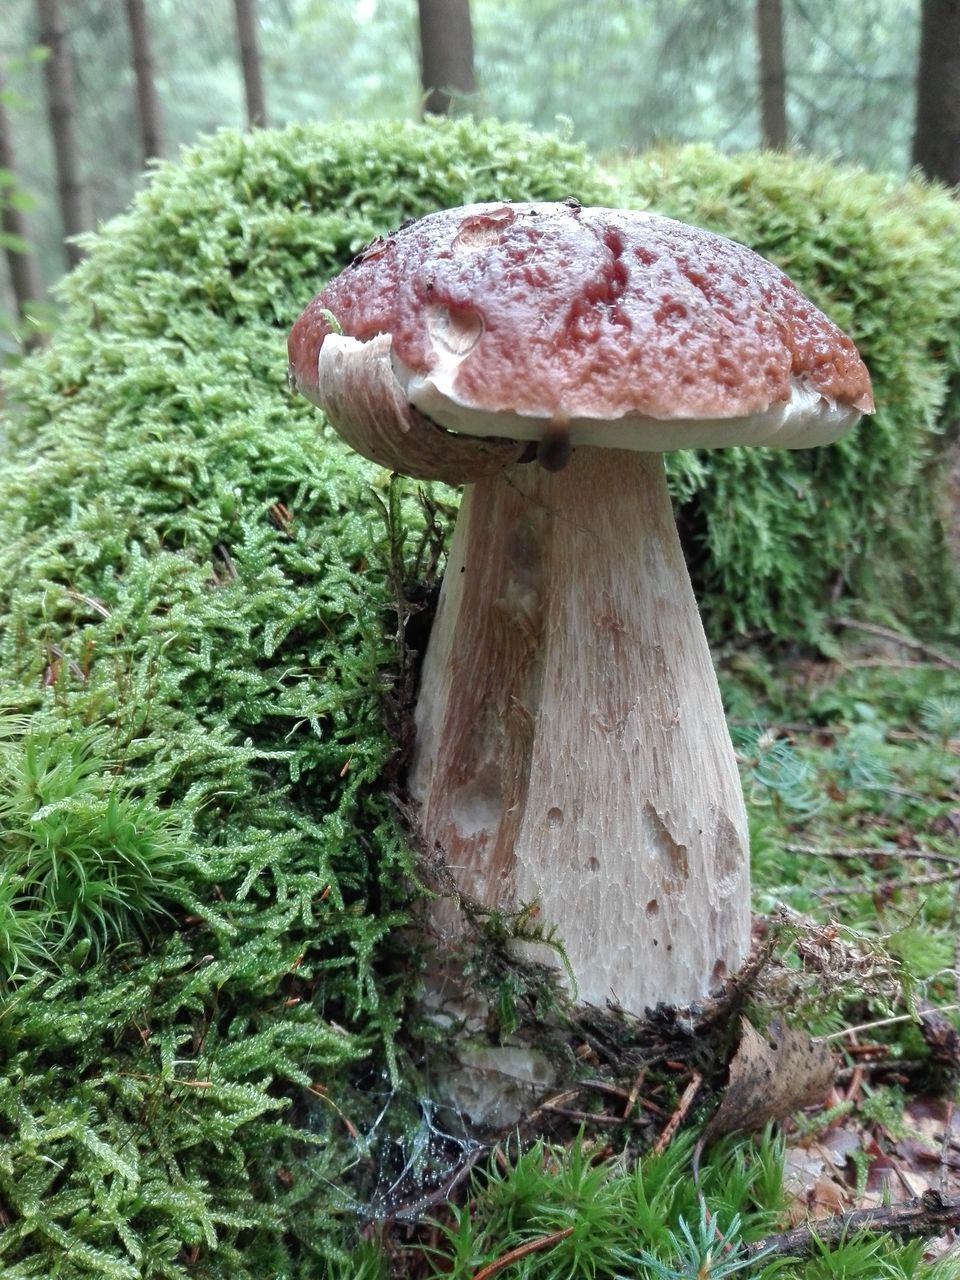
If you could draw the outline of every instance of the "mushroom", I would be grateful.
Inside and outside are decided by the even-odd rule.
[[[505,914],[536,901],[543,925],[556,929],[585,1002],[613,1001],[637,1013],[660,1002],[682,1007],[703,998],[744,961],[750,942],[748,831],[739,776],[708,648],[677,535],[662,460],[665,449],[735,445],[813,446],[833,442],[873,407],[869,376],[851,340],[808,301],[779,269],[738,243],[654,214],[582,207],[565,203],[481,204],[432,214],[371,245],[308,306],[290,335],[291,384],[315,402],[353,448],[379,464],[416,476],[466,484],[420,684],[409,786],[428,847],[441,851],[463,896]],[[435,907],[436,927],[455,938],[465,926],[455,901]]]

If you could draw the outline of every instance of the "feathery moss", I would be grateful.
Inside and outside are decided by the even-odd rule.
[[[382,699],[397,677],[393,561],[383,519],[389,479],[346,453],[310,406],[291,400],[284,386],[286,330],[306,301],[369,237],[438,206],[483,199],[577,198],[603,204],[621,199],[578,148],[513,127],[462,122],[222,133],[159,169],[130,212],[87,240],[88,258],[62,285],[66,308],[54,342],[11,374],[3,433],[9,455],[0,478],[0,652],[13,718],[4,722],[3,847],[12,862],[42,847],[47,871],[0,884],[0,1195],[7,1224],[0,1238],[0,1277],[312,1277],[344,1259],[330,1185],[338,1177],[335,1126],[308,1123],[361,1060],[377,1052],[395,1077],[394,1044],[412,974],[403,933],[412,873],[409,845],[384,792],[395,753]],[[812,629],[830,577],[874,544],[866,515],[891,502],[889,425],[916,411],[900,475],[918,477],[944,381],[912,301],[900,323],[874,290],[838,317],[891,351],[885,387],[897,381],[897,342],[914,343],[896,417],[880,423],[857,464],[870,491],[866,507],[843,462],[847,486],[831,488],[831,450],[801,472],[770,470],[762,453],[677,460],[673,474],[686,528],[710,534],[693,559],[716,635],[733,625]],[[693,216],[720,161],[706,156],[631,179],[634,200],[656,185],[659,207]],[[920,195],[905,197],[904,222],[858,232],[878,255],[919,218]],[[953,267],[930,252],[921,262],[950,281]],[[416,532],[420,508],[405,499],[401,523]],[[809,527],[836,497],[817,542]],[[65,855],[74,875],[69,895],[58,876]],[[110,889],[78,910],[86,885]],[[812,583],[814,604],[801,604],[801,583]]]
[[[935,481],[937,433],[960,405],[960,201],[944,188],[918,181],[902,182],[812,158],[764,153],[724,156],[703,145],[651,151],[615,169],[627,201],[712,229],[747,244],[782,267],[805,293],[853,336],[871,372],[878,411],[831,448],[796,451],[733,449],[712,455],[674,455],[672,459],[708,629],[717,637],[760,628],[783,638],[824,638],[823,620],[833,598],[854,593],[879,614],[924,632],[945,634],[960,625],[960,577],[946,545]]]
[[[7,986],[0,1012],[0,1196],[9,1225],[0,1236],[0,1276],[83,1276],[249,1276],[311,1274],[338,1249],[326,1181],[336,1176],[327,1138],[303,1126],[312,1098],[375,1048],[389,1063],[410,971],[394,934],[409,896],[410,853],[380,781],[394,753],[381,702],[398,660],[384,510],[388,477],[347,454],[312,409],[285,388],[285,331],[316,288],[377,230],[436,206],[483,198],[593,197],[598,185],[580,149],[513,128],[459,124],[221,134],[159,169],[131,211],[87,240],[87,261],[63,283],[66,311],[53,345],[10,376],[9,459],[0,478],[0,657],[21,723],[2,744],[16,822],[3,838],[8,856],[32,839],[89,887],[124,865],[122,893],[98,898],[94,915],[73,921],[78,903],[26,879],[2,910]],[[63,755],[57,795],[35,784],[37,747]],[[141,853],[103,835],[111,796]],[[406,525],[416,527],[416,503],[407,502]]]

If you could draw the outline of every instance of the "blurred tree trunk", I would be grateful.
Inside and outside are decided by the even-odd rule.
[[[238,43],[244,83],[248,124],[249,128],[266,127],[267,121],[262,75],[257,23],[256,0],[234,0]]]
[[[422,84],[425,95],[424,111],[431,114],[448,114],[454,109],[458,98],[475,92],[473,41],[469,0],[418,0],[421,52]]]
[[[787,134],[782,0],[756,0],[756,23],[759,69],[762,142],[765,147],[774,150],[785,150],[787,143]]]
[[[49,51],[43,66],[48,116],[55,158],[61,221],[64,237],[73,237],[88,229],[90,221],[87,215],[86,197],[80,177],[74,128],[75,109],[69,49],[59,0],[35,0],[39,32],[39,44]],[[82,251],[76,244],[65,242],[64,251],[68,264],[73,267],[82,257]]]
[[[0,70],[0,174],[3,180],[0,186],[0,227],[12,294],[21,321],[30,323],[30,303],[42,299],[43,289],[36,257],[30,245],[27,222],[23,211],[16,202],[16,161],[11,129],[4,99],[4,83],[2,70]],[[24,339],[24,346],[38,346],[45,340],[41,330],[30,329]]]
[[[155,70],[152,54],[150,32],[144,0],[125,0],[125,4],[137,93],[137,109],[140,128],[144,161],[163,155],[163,135],[161,109],[156,89]]]
[[[960,0],[922,0],[921,34],[916,91],[916,109],[912,161],[929,177],[939,179],[951,186],[960,184]]]

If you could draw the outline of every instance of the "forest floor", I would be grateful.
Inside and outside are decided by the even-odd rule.
[[[373,1248],[387,1247],[393,1275],[471,1277],[656,1276],[661,1280],[725,1276],[743,1268],[761,1276],[954,1276],[960,1273],[960,1107],[955,1108],[960,1058],[960,662],[954,654],[852,619],[841,625],[835,659],[773,658],[749,649],[724,655],[722,683],[751,816],[757,964],[743,1006],[764,1032],[745,1031],[718,1074],[692,1052],[663,1053],[654,1068],[629,1069],[630,1053],[614,1054],[608,1028],[587,1023],[578,1052],[584,1078],[546,1098],[509,1133],[487,1144],[454,1138],[433,1115],[425,1115],[421,1144],[446,1170],[427,1202],[405,1201],[401,1178],[363,1232]]]

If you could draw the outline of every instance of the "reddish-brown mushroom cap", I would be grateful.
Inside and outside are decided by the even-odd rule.
[[[614,421],[635,416],[676,422],[670,445],[640,443],[638,448],[680,447],[713,441],[684,437],[683,421],[748,419],[794,400],[798,389],[847,413],[835,436],[873,406],[869,377],[852,341],[802,295],[784,273],[751,250],[720,236],[658,215],[579,206],[573,201],[560,204],[475,205],[432,214],[371,245],[308,306],[290,334],[291,379],[304,394],[323,403],[317,377],[321,346],[332,331],[326,313],[332,313],[344,335],[362,341],[389,334],[394,371],[404,386],[430,384],[430,396],[410,392],[411,402],[443,425],[485,433],[431,412],[439,398],[469,413],[512,415],[552,423]],[[591,443],[588,430],[575,443]]]

